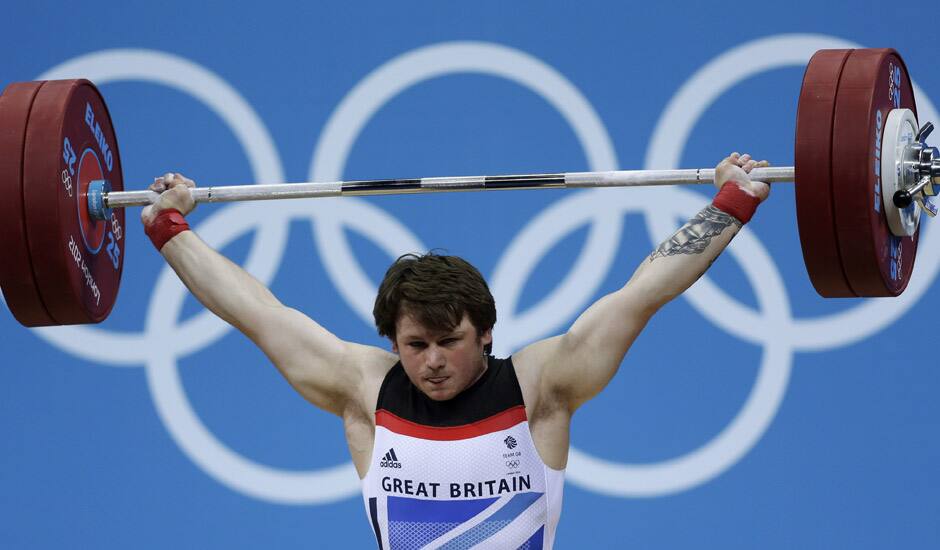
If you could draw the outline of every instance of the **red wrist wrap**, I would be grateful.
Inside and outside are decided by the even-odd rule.
[[[712,205],[724,212],[736,218],[744,224],[750,221],[760,202],[759,198],[751,195],[741,189],[735,181],[731,180],[724,183],[719,192],[713,199]]]
[[[145,232],[159,252],[165,244],[175,236],[180,233],[191,229],[185,219],[179,211],[175,209],[167,209],[162,211],[155,217],[151,223],[145,226]]]

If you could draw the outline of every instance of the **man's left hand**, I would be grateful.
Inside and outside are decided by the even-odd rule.
[[[748,154],[741,155],[735,152],[721,161],[716,168],[714,183],[719,190],[727,181],[735,181],[739,187],[747,193],[758,198],[762,201],[769,196],[769,184],[759,181],[752,181],[749,174],[754,168],[770,166],[767,160],[756,161]]]

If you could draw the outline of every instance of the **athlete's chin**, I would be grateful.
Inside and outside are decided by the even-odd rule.
[[[445,401],[451,399],[456,396],[458,392],[449,384],[440,384],[426,383],[422,389],[425,394],[431,399],[437,401]]]

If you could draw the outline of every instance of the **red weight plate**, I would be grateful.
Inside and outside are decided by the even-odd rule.
[[[823,297],[849,297],[854,296],[844,273],[837,237],[832,183],[831,162],[833,115],[840,77],[851,50],[819,50],[811,59],[805,71],[798,106],[795,143],[796,205],[800,239],[806,268],[815,290]]]
[[[123,266],[124,236],[124,210],[114,210],[110,220],[93,222],[87,213],[87,187],[93,179],[108,179],[114,191],[124,190],[117,143],[108,111],[97,89],[87,80],[47,81],[40,89],[33,104],[26,133],[23,190],[28,240],[37,287],[51,315],[58,325],[100,322],[109,314],[116,298]]]
[[[35,282],[28,248],[22,191],[22,168],[24,143],[30,108],[42,82],[11,83],[0,97],[0,192],[3,198],[0,202],[0,252],[3,259],[0,263],[0,283],[7,306],[19,323],[27,326],[43,326],[55,324],[42,302]]]
[[[904,63],[896,52],[890,49],[861,49],[853,51],[846,62],[840,81],[836,102],[833,136],[833,186],[836,196],[836,217],[839,246],[847,278],[854,293],[863,297],[897,296],[906,288],[914,265],[919,231],[911,237],[898,238],[891,233],[884,211],[881,193],[881,144],[884,124],[890,111],[898,107],[916,110],[911,82]]]

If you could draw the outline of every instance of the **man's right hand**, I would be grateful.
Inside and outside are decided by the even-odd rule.
[[[163,176],[156,178],[148,188],[149,190],[159,194],[158,198],[153,204],[149,205],[142,210],[141,217],[144,226],[148,226],[161,211],[168,209],[177,209],[184,217],[197,206],[189,190],[196,187],[195,182],[179,173],[168,173]]]

